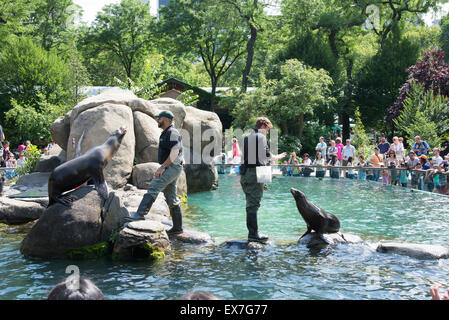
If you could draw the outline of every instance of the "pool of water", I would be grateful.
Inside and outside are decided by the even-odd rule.
[[[430,299],[429,286],[437,281],[448,287],[449,260],[431,261],[419,260],[403,256],[377,253],[374,249],[376,243],[381,240],[446,245],[449,239],[449,230],[447,226],[449,201],[448,197],[365,181],[324,179],[297,177],[276,177],[265,193],[259,213],[259,230],[269,236],[272,244],[264,250],[256,252],[218,246],[206,247],[174,244],[163,263],[150,266],[143,262],[126,263],[103,259],[92,261],[48,261],[23,257],[19,250],[21,241],[31,226],[10,227],[0,224],[0,299],[44,299],[52,287],[67,276],[65,270],[68,265],[77,265],[82,275],[91,279],[104,293],[108,299],[175,299],[191,289],[208,291],[224,299]],[[239,177],[234,175],[220,175],[219,190],[189,195],[184,221],[187,227],[209,233],[218,244],[231,239],[245,239],[247,235],[244,196],[239,183]],[[366,241],[366,245],[341,245],[321,250],[312,250],[297,244],[298,237],[307,230],[289,190],[292,186],[301,190],[318,206],[339,217],[342,232],[358,235]]]

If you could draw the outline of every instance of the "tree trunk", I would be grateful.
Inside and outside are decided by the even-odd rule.
[[[216,90],[217,82],[216,80],[212,80],[212,84],[210,102],[210,111],[215,112],[215,100]]]
[[[301,112],[299,118],[299,129],[298,136],[300,140],[302,139],[304,124],[304,113]]]
[[[241,92],[244,93],[247,91],[248,83],[248,78],[252,65],[254,54],[254,48],[257,37],[258,30],[257,29],[254,25],[250,24],[250,37],[247,43],[247,56],[245,68],[243,72],[242,81],[242,85]]]
[[[344,142],[345,140],[350,138],[350,124],[349,115],[345,112],[343,112],[342,117],[343,132],[342,133],[342,143],[345,144]]]

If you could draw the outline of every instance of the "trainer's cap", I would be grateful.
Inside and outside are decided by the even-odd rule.
[[[174,116],[172,112],[168,110],[164,110],[160,112],[153,117],[158,118],[165,117],[172,120],[174,119]]]

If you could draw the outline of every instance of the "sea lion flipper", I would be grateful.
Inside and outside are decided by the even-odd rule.
[[[68,195],[64,196],[57,196],[55,200],[60,203],[68,207],[71,207],[73,202],[78,199],[75,196],[71,195]]]
[[[100,196],[104,199],[108,199],[109,195],[108,187],[106,182],[104,179],[103,182],[98,182],[100,183],[95,182],[95,187]]]
[[[307,231],[299,238],[301,239],[308,234],[311,233],[312,229],[309,225],[307,229]]]

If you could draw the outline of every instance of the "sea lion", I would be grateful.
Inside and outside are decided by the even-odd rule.
[[[302,217],[305,221],[307,225],[307,230],[300,238],[300,239],[314,230],[318,235],[325,243],[329,243],[323,236],[324,233],[335,233],[339,231],[340,227],[340,223],[338,219],[335,215],[328,213],[322,209],[319,208],[308,200],[303,192],[293,188],[289,189],[295,199],[298,210]]]
[[[71,196],[62,196],[63,192],[71,190],[85,183],[91,178],[94,183],[96,190],[103,199],[107,199],[109,194],[107,185],[104,178],[103,169],[119,147],[123,138],[126,133],[126,128],[122,127],[112,133],[105,142],[101,145],[88,150],[85,154],[66,162],[55,168],[49,177],[48,184],[48,188],[49,202],[48,207],[57,202],[70,207],[72,202],[77,198]]]

